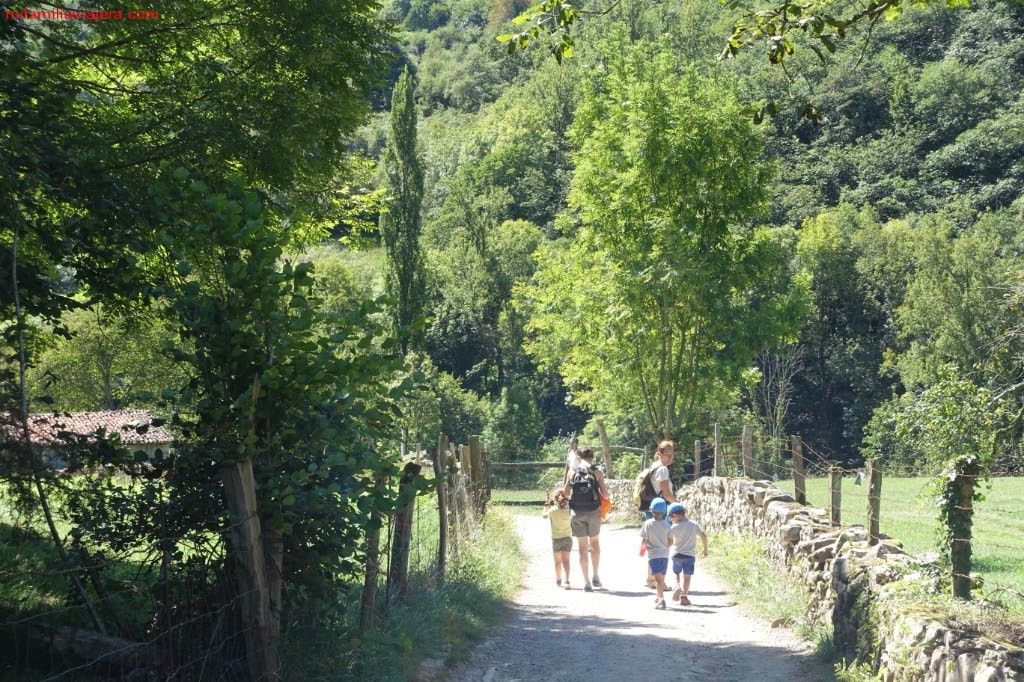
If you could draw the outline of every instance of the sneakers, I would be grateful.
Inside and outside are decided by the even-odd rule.
[[[682,605],[690,605],[691,603],[689,599],[685,595],[681,595],[679,599],[679,604]]]
[[[664,599],[655,599],[655,603],[654,608],[660,610],[665,610],[667,607]]]
[[[592,584],[588,582],[584,584],[583,590],[586,592],[592,592],[593,590]]]
[[[556,582],[556,587],[562,587],[562,583],[563,584],[561,579],[557,579]]]
[[[592,587],[595,589],[601,589],[603,586],[600,580],[597,576],[594,576],[592,580]]]
[[[672,599],[675,603],[675,601],[679,601],[681,596],[682,596],[682,589],[678,586],[674,591],[672,595]]]
[[[572,589],[570,584],[567,580],[564,584],[564,589],[566,590],[570,590]]]

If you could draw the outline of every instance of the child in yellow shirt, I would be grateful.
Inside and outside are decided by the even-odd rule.
[[[570,517],[570,511],[568,507],[568,500],[562,490],[555,492],[553,509],[551,499],[546,500],[543,517],[549,519],[551,525],[552,547],[557,586],[567,590],[571,589],[569,578],[570,574],[570,556],[572,548],[572,541]]]

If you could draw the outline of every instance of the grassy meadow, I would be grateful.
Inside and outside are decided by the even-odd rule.
[[[1024,555],[1024,478],[1017,477],[992,478],[984,491],[985,499],[975,505],[972,551],[973,555],[973,571],[983,577],[984,585],[978,595],[1004,602],[1015,611],[1024,613],[1024,564],[1019,559]],[[936,504],[929,494],[929,478],[921,477],[905,478],[883,476],[879,531],[901,542],[907,553],[918,554],[936,550],[938,526]],[[842,487],[841,523],[867,525],[867,480],[858,486],[852,477],[844,477]],[[805,486],[809,505],[828,508],[828,478],[807,478]],[[776,485],[786,492],[793,493],[793,480],[781,480]]]

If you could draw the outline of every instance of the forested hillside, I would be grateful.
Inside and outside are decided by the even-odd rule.
[[[239,623],[261,622],[245,634],[251,671],[277,671],[278,635],[294,644],[345,621],[352,643],[360,633],[338,604],[354,604],[366,570],[363,612],[373,614],[383,521],[441,479],[416,475],[399,485],[402,452],[480,435],[495,459],[561,459],[570,433],[596,443],[599,419],[615,444],[641,447],[669,437],[684,443],[751,424],[765,440],[797,433],[825,459],[855,467],[870,456],[932,474],[968,456],[976,474],[1019,469],[1024,382],[1024,2],[981,0],[966,7],[908,6],[894,21],[866,20],[821,43],[810,20],[766,52],[764,44],[727,43],[747,5],[715,0],[628,0],[590,7],[566,33],[505,41],[527,4],[521,0],[273,0],[243,9],[219,0],[179,0],[146,21],[41,20],[6,2],[0,46],[0,503],[27,516],[56,548],[74,600],[89,603],[85,573],[102,596],[101,559],[114,555],[138,560],[153,595],[122,632],[137,639],[174,629],[205,599],[211,615],[230,604]],[[31,431],[34,414],[146,408],[175,435],[173,451],[145,457],[99,437],[63,433],[67,467],[55,472]],[[291,657],[300,678],[309,656]]]
[[[663,429],[675,437],[706,434],[708,422],[755,416],[773,433],[799,433],[831,457],[856,461],[871,414],[896,396],[934,386],[948,368],[995,392],[1015,386],[1021,375],[1014,307],[1021,262],[1021,191],[1024,186],[1023,5],[1013,2],[978,2],[967,8],[908,9],[900,18],[848,36],[824,61],[810,50],[796,51],[783,68],[771,66],[758,50],[741,51],[735,59],[717,61],[735,16],[717,1],[689,3],[620,2],[607,16],[587,17],[576,34],[575,56],[556,64],[541,41],[511,55],[494,38],[524,6],[396,2],[386,11],[405,26],[402,57],[415,75],[422,153],[427,176],[423,205],[426,266],[430,279],[426,348],[436,364],[475,391],[496,399],[504,388],[523,411],[541,410],[514,448],[529,446],[539,428],[546,437],[580,428],[582,418],[563,412],[564,401],[616,423],[622,437],[642,438],[660,422],[644,417],[643,389],[609,361],[608,341],[624,333],[611,328],[619,304],[573,284],[645,279],[643,263],[618,263],[626,271],[614,273],[614,244],[588,241],[588,214],[609,199],[608,210],[669,250],[679,261],[665,265],[728,278],[741,255],[703,262],[654,228],[652,216],[625,212],[606,187],[584,190],[580,171],[615,173],[615,154],[627,154],[640,192],[661,203],[708,179],[707,157],[720,153],[732,171],[716,182],[745,182],[734,175],[757,165],[770,175],[757,190],[745,184],[747,210],[728,219],[734,235],[747,243],[758,230],[767,230],[789,261],[755,277],[810,285],[806,309],[800,314],[793,299],[772,313],[800,319],[737,319],[737,329],[721,328],[697,378],[680,381],[676,420]],[[705,116],[719,117],[719,129],[688,150],[663,151],[662,168],[641,169],[629,144],[661,148],[699,128],[689,120],[652,118],[633,130],[626,107],[696,76],[706,79],[701,92],[679,93]],[[591,153],[595,116],[612,122],[621,135],[604,154]],[[383,125],[365,127],[357,148],[376,159],[383,144]],[[779,113],[741,134],[739,121],[769,100]],[[672,230],[704,219],[685,212],[663,216]],[[640,302],[625,326],[635,330],[654,309]],[[574,354],[559,334],[592,340]],[[633,244],[634,254],[662,258],[651,245]],[[808,103],[822,114],[817,124],[799,114]],[[752,135],[758,142],[741,150],[736,135]],[[617,218],[605,214],[591,222],[604,227]],[[714,315],[752,316],[741,307]],[[671,173],[679,185],[657,187]],[[745,338],[752,324],[766,333]],[[761,373],[739,371],[754,362]]]

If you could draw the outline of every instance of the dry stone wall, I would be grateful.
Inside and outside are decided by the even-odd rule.
[[[894,599],[903,581],[921,580],[921,562],[903,552],[898,542],[887,538],[871,547],[866,530],[859,526],[832,526],[825,510],[800,504],[770,482],[735,478],[705,477],[677,491],[690,516],[708,531],[754,536],[764,541],[772,562],[805,584],[811,599],[811,616],[819,622],[832,625],[835,646],[849,659],[869,662],[883,681],[964,682],[1024,682],[1024,651],[980,634],[956,629],[930,615],[927,610],[908,607],[905,600]],[[632,481],[612,481],[609,486],[615,509],[631,510]]]

